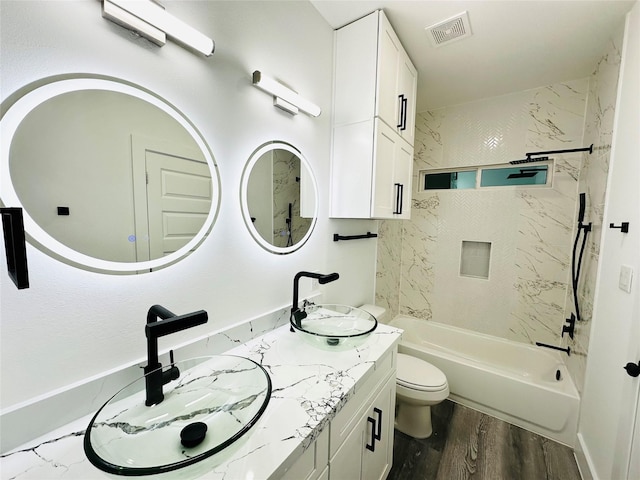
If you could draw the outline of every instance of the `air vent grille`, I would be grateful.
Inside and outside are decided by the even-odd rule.
[[[425,30],[432,44],[437,47],[442,46],[451,42],[465,38],[472,34],[469,22],[468,14],[466,11],[462,13],[436,24],[425,28]]]

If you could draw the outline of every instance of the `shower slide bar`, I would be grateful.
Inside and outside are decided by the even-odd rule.
[[[543,343],[539,342],[536,342],[536,345],[539,346],[556,350],[564,352],[569,356],[570,356],[570,347],[563,348]]]
[[[364,239],[371,238],[376,238],[378,235],[374,233],[368,232],[367,233],[363,235],[343,236],[336,234],[333,235],[333,241],[346,240]]]

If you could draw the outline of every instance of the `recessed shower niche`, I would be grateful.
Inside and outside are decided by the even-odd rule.
[[[488,279],[489,277],[491,250],[491,242],[467,241],[462,241],[461,249],[460,272],[461,276],[484,279]]]

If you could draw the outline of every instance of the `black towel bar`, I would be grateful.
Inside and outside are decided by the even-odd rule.
[[[364,235],[343,236],[336,234],[333,235],[333,241],[346,240],[364,239],[369,238],[376,238],[378,235],[374,233],[368,232]]]

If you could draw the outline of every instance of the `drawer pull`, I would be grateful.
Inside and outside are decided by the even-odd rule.
[[[367,420],[371,425],[371,444],[367,443],[366,448],[371,451],[375,453],[375,444],[376,440],[380,441],[382,433],[382,412],[379,408],[374,408],[374,412],[378,415],[377,421],[371,417],[368,417]]]

